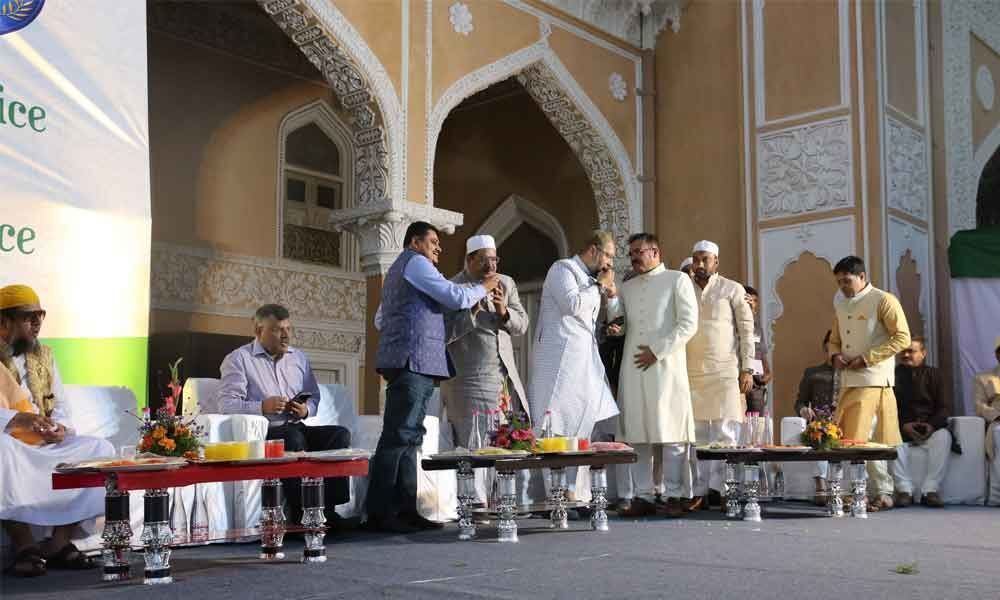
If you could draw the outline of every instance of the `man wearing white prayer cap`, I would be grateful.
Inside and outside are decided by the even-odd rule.
[[[524,388],[516,366],[511,337],[525,334],[528,327],[528,316],[520,301],[514,280],[506,275],[499,274],[500,283],[488,296],[470,308],[449,313],[445,316],[448,351],[456,370],[455,376],[441,384],[442,398],[447,407],[448,418],[455,430],[455,446],[466,446],[472,429],[474,411],[482,413],[484,423],[487,412],[501,408],[501,396],[505,391],[510,394],[509,409],[528,411]],[[467,252],[464,269],[450,280],[457,284],[476,284],[489,274],[497,273],[499,261],[494,238],[488,234],[469,237],[466,244]]]
[[[680,263],[679,270],[686,274],[690,275],[691,271],[692,258],[690,256],[686,256]]]
[[[745,395],[752,386],[752,364],[754,356],[754,320],[743,286],[718,274],[719,262],[719,245],[703,239],[695,244],[692,251],[691,274],[699,304],[699,320],[697,332],[687,344],[687,364],[697,444],[737,444],[746,409]],[[724,481],[722,461],[699,463],[692,451],[691,458],[694,497],[688,508],[692,510],[709,503],[702,501],[709,490],[722,491]]]

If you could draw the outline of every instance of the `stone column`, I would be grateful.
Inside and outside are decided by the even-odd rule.
[[[366,296],[366,328],[365,363],[360,410],[361,414],[379,414],[382,385],[381,378],[375,369],[375,360],[378,344],[378,333],[374,323],[375,314],[381,301],[381,291],[385,274],[401,252],[406,229],[414,221],[426,221],[438,227],[442,233],[453,234],[456,227],[462,224],[463,218],[461,214],[414,202],[394,203],[386,201],[334,212],[330,219],[338,230],[350,232],[358,238],[361,267],[367,277]]]

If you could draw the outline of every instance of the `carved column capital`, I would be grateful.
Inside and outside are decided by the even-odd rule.
[[[442,233],[451,234],[463,223],[463,214],[409,201],[399,203],[383,202],[336,211],[331,216],[330,221],[338,231],[348,231],[359,239],[361,268],[368,277],[384,275],[402,250],[405,231],[410,224],[417,221],[426,221],[439,228]]]

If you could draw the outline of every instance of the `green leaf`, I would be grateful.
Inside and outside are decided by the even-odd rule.
[[[905,563],[897,565],[892,571],[898,574],[905,575],[913,575],[919,573],[917,561],[912,563]]]

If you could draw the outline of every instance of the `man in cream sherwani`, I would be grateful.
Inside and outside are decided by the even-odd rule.
[[[533,354],[528,396],[532,417],[540,426],[546,412],[550,410],[553,434],[589,438],[597,422],[618,415],[618,410],[608,384],[604,367],[600,358],[596,336],[596,321],[605,298],[617,295],[612,264],[616,252],[613,237],[605,231],[595,231],[582,251],[573,257],[556,261],[550,268],[545,278],[536,326],[537,332]],[[566,470],[571,496],[575,494],[576,468]]]
[[[687,345],[687,365],[698,444],[720,443],[736,445],[746,410],[745,395],[752,387],[752,364],[754,356],[754,320],[743,286],[718,274],[719,262],[719,246],[704,239],[693,246],[691,275],[695,284],[694,288],[699,304],[699,328]],[[723,464],[719,461],[699,464],[692,451],[691,459],[695,473],[694,498],[687,508],[693,510],[699,508],[709,490],[721,491],[723,487]]]
[[[655,481],[654,453],[663,453],[664,496],[668,498],[667,509],[669,516],[679,516],[683,511],[680,498],[691,499],[689,445],[695,441],[695,430],[686,364],[686,345],[696,331],[698,323],[698,307],[693,286],[688,276],[678,271],[667,270],[662,263],[657,238],[649,233],[638,233],[629,239],[629,257],[635,276],[623,284],[618,297],[608,300],[609,319],[624,314],[626,339],[619,388],[619,401],[622,413],[619,419],[619,437],[636,449],[638,461],[629,467],[636,492],[631,505],[620,514],[630,517],[647,516],[655,513],[655,491],[659,481]]]

